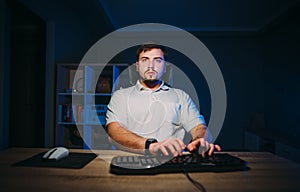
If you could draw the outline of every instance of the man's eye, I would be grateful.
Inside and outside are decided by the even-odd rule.
[[[158,64],[162,63],[162,59],[158,59],[160,58],[156,59],[155,58],[155,63],[159,63]]]
[[[141,62],[145,62],[143,63],[148,62],[148,59],[147,58],[143,58],[142,60],[141,58]]]

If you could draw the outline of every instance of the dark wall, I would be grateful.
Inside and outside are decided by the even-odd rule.
[[[300,37],[299,38],[300,30],[300,13],[299,15],[300,6],[298,5],[293,13],[288,16],[283,24],[279,26],[275,26],[269,31],[266,34],[263,38],[264,48],[264,79],[266,126],[265,131],[267,136],[276,138],[284,143],[300,148],[300,143],[299,138],[300,134],[299,127],[299,121],[300,115],[299,111],[300,101],[299,102],[300,94],[300,88],[299,84],[300,80],[300,60],[299,55],[300,47],[299,49]]]
[[[99,4],[98,0],[94,0],[82,1],[83,0],[69,1],[45,0],[41,1],[33,0],[20,0],[24,5],[37,14],[47,22],[53,24],[53,33],[54,38],[50,40],[54,42],[54,52],[55,62],[58,63],[66,62],[68,63],[72,62],[76,63],[80,62],[82,58],[89,48],[99,39],[113,30],[111,25],[105,15]]]
[[[7,112],[9,108],[7,101],[8,99],[8,80],[9,76],[7,72],[9,70],[8,59],[7,55],[8,55],[7,45],[8,43],[6,39],[7,39],[7,28],[5,24],[6,22],[6,2],[4,1],[0,1],[0,94],[0,127],[0,149],[3,149],[8,147],[8,116]]]
[[[259,39],[255,35],[243,34],[235,34],[222,36],[220,33],[220,36],[212,37],[199,37],[206,45],[214,56],[222,72],[225,83],[227,95],[227,110],[223,126],[219,136],[217,142],[222,143],[223,149],[242,149],[244,142],[244,132],[249,126],[251,116],[256,113],[264,113],[263,73],[262,50]]]
[[[10,147],[18,146],[29,147],[44,147],[44,136],[45,90],[44,86],[45,84],[45,51],[46,29],[46,23],[17,1],[9,1],[8,6],[8,13],[9,41],[9,59],[10,67],[9,72],[10,76],[9,81],[9,140],[8,142]]]

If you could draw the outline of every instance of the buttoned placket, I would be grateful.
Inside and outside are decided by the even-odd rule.
[[[148,92],[148,96],[149,106],[152,106],[150,105],[158,101],[159,99],[158,95],[157,95],[160,90],[161,89],[156,89],[158,90],[149,90]],[[158,138],[159,131],[156,131],[154,138]],[[157,115],[156,113],[155,115]]]
[[[157,99],[155,95],[155,92],[157,91],[151,91],[150,95],[151,101],[151,102],[155,102]]]

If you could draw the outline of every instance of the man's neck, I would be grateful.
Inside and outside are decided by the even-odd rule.
[[[140,83],[145,87],[151,89],[155,89],[159,88],[162,83],[162,81],[160,80],[140,80]]]

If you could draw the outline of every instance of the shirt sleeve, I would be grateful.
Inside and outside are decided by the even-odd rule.
[[[182,95],[181,100],[182,100],[181,121],[183,126],[187,132],[188,132],[196,126],[200,124],[204,124],[206,125],[203,115],[201,115],[199,111],[189,95],[183,91],[182,90]]]
[[[121,90],[117,90],[119,91],[114,92],[111,98],[107,108],[106,117],[106,125],[107,125],[112,122],[117,122],[121,123],[124,127],[127,127],[127,122],[126,101],[124,101],[124,92]]]

